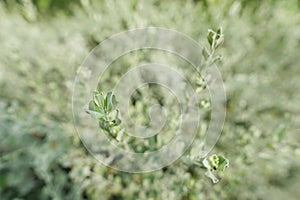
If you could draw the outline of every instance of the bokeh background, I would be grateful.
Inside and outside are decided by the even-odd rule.
[[[300,105],[300,0],[250,0],[193,0],[184,1],[176,0],[150,0],[146,1],[126,0],[1,0],[0,6],[0,199],[298,199],[300,195],[300,146]],[[223,57],[222,62],[218,64],[224,80],[227,94],[227,115],[223,133],[213,152],[225,155],[230,161],[230,168],[220,175],[221,181],[214,185],[204,174],[203,169],[184,165],[180,160],[170,166],[152,173],[140,174],[127,174],[100,165],[86,150],[76,134],[72,120],[72,87],[77,68],[92,49],[103,40],[124,30],[148,26],[162,27],[180,31],[190,36],[201,44],[206,45],[206,34],[208,29],[222,26],[225,34],[225,42],[219,52]]]

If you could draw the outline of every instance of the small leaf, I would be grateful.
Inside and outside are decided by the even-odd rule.
[[[212,169],[215,170],[218,168],[219,160],[218,156],[215,154],[209,157],[209,162]]]
[[[224,35],[223,34],[221,35],[217,35],[217,38],[216,39],[214,48],[216,49],[224,43]]]
[[[222,35],[223,34],[222,27],[219,27],[217,31],[218,36],[219,35]]]
[[[103,104],[104,100],[103,93],[101,93],[95,92],[93,98],[93,99],[95,103],[99,108],[100,109],[104,109]]]
[[[225,169],[229,167],[229,160],[223,156],[222,155],[220,156],[219,157],[218,171],[224,171]]]
[[[211,179],[213,183],[215,183],[219,182],[218,178],[212,173],[213,169],[212,165],[211,167],[211,163],[206,157],[202,162],[203,165],[207,170],[205,173],[206,176]],[[212,157],[213,156],[209,157],[212,158]]]
[[[205,174],[208,177],[215,183],[219,182],[219,181],[212,172],[216,170],[220,171],[224,171],[229,165],[229,160],[223,156],[218,156],[215,154],[209,157],[210,158],[205,158],[202,162],[203,165],[207,170]]]
[[[208,169],[206,173],[205,171],[205,175],[212,180],[213,183],[218,183],[219,181],[219,179],[209,170]]]
[[[89,104],[88,110],[98,112],[100,112],[100,110],[98,106],[96,105],[94,101],[90,101]]]
[[[115,96],[112,92],[108,92],[105,100],[105,106],[107,111],[110,112],[115,109],[116,103],[117,103],[116,100]]]
[[[119,116],[119,110],[116,110],[116,115],[115,116],[114,123],[116,126],[121,124],[121,121],[118,116]]]
[[[104,118],[104,114],[100,113],[101,112],[96,112],[91,110],[87,110],[85,111],[93,117],[97,119]]]
[[[210,28],[208,31],[207,39],[210,45],[212,46],[213,44],[214,38],[216,33],[212,30]]]

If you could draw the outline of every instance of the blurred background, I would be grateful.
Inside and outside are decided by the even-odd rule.
[[[0,5],[0,199],[285,199],[298,199],[300,182],[300,105],[300,1],[261,0],[190,0],[186,1],[174,0],[149,0],[145,1],[131,0],[1,0]],[[205,45],[207,29],[223,26],[225,42],[219,52],[224,57],[219,66],[225,84],[227,95],[227,115],[222,135],[213,152],[226,155],[230,161],[230,168],[220,175],[221,181],[217,184],[213,184],[204,175],[203,169],[186,166],[180,160],[170,166],[152,173],[140,174],[127,174],[100,165],[86,150],[76,134],[72,120],[72,87],[77,68],[92,49],[105,39],[124,30],[149,26],[162,27],[180,31],[188,35],[201,44]]]

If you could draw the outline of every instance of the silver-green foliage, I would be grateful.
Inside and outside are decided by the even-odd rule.
[[[0,99],[1,103],[0,130],[0,195],[2,199],[22,198],[26,199],[72,199],[76,198],[103,199],[267,199],[296,199],[300,196],[299,191],[300,158],[299,147],[299,101],[300,97],[299,84],[300,41],[299,32],[299,4],[297,0],[282,1],[278,0],[254,1],[234,0],[168,1],[112,1],[108,0],[95,3],[91,1],[82,1],[81,8],[75,7],[72,15],[66,15],[60,11],[55,14],[41,15],[31,4],[12,6],[8,11],[1,1],[0,6]],[[220,70],[224,79],[228,100],[226,121],[221,138],[212,153],[217,155],[222,153],[230,158],[230,167],[226,173],[218,172],[223,179],[214,186],[204,177],[202,168],[192,167],[180,161],[162,170],[146,174],[128,174],[115,171],[97,164],[93,158],[89,156],[74,132],[72,121],[71,100],[73,78],[77,67],[92,48],[107,37],[124,30],[138,27],[155,26],[180,30],[200,42],[205,40],[204,33],[208,28],[222,26],[226,38],[220,51],[224,58]],[[114,82],[117,72],[113,72],[106,80]],[[195,144],[201,142],[196,139]]]

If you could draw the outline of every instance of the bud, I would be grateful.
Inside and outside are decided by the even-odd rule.
[[[222,27],[220,27],[217,31],[217,32],[214,31],[210,29],[209,28],[207,38],[209,45],[210,43],[211,49],[216,49],[223,44],[224,40],[224,36],[223,34]]]

